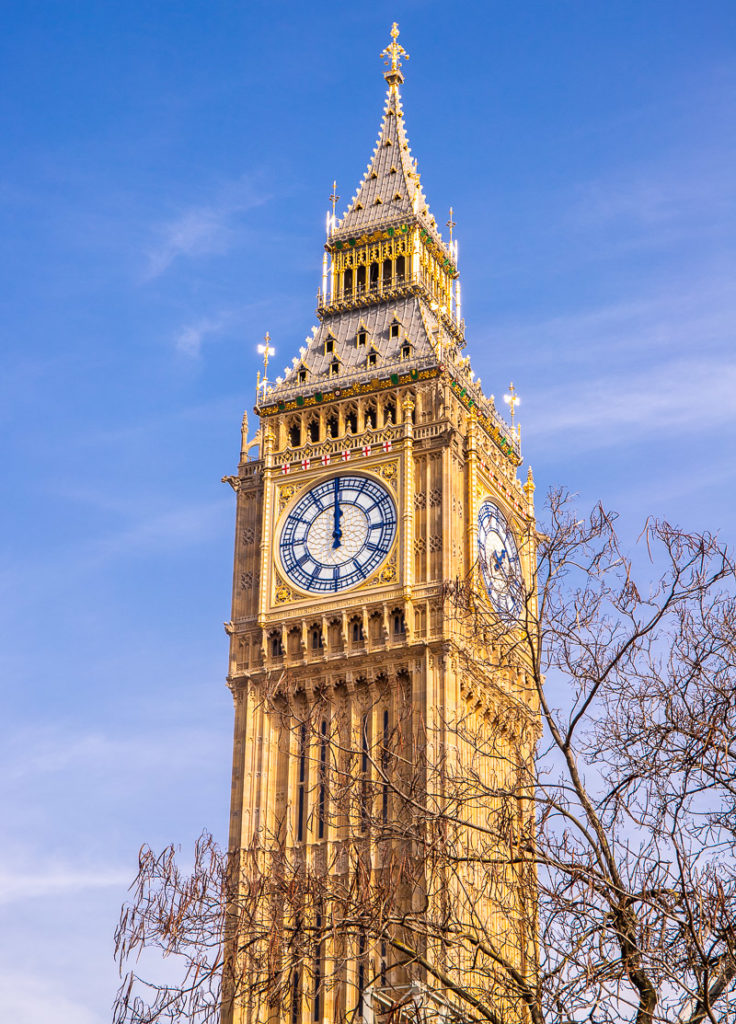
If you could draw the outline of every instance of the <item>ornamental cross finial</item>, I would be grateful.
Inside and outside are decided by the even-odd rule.
[[[453,210],[452,205],[449,209],[449,220],[446,222],[449,229],[449,240],[451,244],[453,240],[453,230],[456,225],[456,223],[453,218]]]
[[[511,427],[514,428],[514,418],[516,406],[520,404],[521,400],[516,391],[512,381],[509,386],[509,393],[504,395],[504,402],[509,406],[511,415]]]
[[[331,194],[329,197],[329,201],[331,202],[332,210],[332,216],[334,220],[336,210],[336,205],[340,198],[336,191],[336,180],[333,180],[333,189]]]
[[[269,357],[275,353],[275,348],[270,343],[271,341],[269,332],[266,332],[264,339],[264,344],[258,344],[258,350],[259,354],[263,355],[264,363],[264,371],[262,380],[260,377],[260,371],[257,387],[263,387],[264,391],[268,381],[267,374]]]
[[[391,43],[381,52],[380,56],[385,58],[385,65],[390,66],[390,70],[384,73],[384,76],[391,85],[404,80],[400,70],[402,56],[405,60],[409,60],[409,55],[397,41],[399,34],[398,24],[395,21],[392,26],[390,34],[392,39]]]

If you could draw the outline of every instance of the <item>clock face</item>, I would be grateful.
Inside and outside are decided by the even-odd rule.
[[[502,512],[492,501],[486,500],[481,504],[478,515],[478,548],[479,560],[486,590],[495,609],[502,617],[516,620],[521,609],[523,594],[521,570],[517,547],[511,530]]]
[[[396,533],[397,523],[396,507],[388,492],[379,484],[370,478],[354,475],[335,476],[315,486],[298,501],[287,517],[280,536],[280,554],[283,567],[292,582],[308,592],[335,592],[352,586],[366,579],[388,555]]]

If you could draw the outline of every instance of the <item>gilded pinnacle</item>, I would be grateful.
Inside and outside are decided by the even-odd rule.
[[[535,485],[531,466],[529,466],[528,470],[526,483],[523,486],[523,490],[527,500],[530,514],[533,516]]]

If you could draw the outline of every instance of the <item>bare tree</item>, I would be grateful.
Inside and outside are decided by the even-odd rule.
[[[477,571],[445,587],[445,610],[453,625],[452,656],[469,681],[466,715],[444,723],[440,738],[418,723],[407,700],[386,734],[355,735],[333,707],[327,743],[319,709],[297,702],[284,675],[274,679],[261,698],[300,735],[310,754],[313,828],[333,826],[342,839],[313,853],[286,842],[283,832],[259,837],[251,849],[223,854],[207,834],[197,844],[193,870],[181,872],[171,847],[158,856],[143,848],[138,874],[117,931],[117,957],[125,976],[115,1006],[115,1023],[230,1020],[235,1004],[270,1008],[285,1019],[355,1021],[371,1012],[386,1020],[567,1023],[574,1021],[691,1024],[736,1021],[736,740],[736,595],[734,564],[716,538],[649,521],[631,558],[617,536],[615,518],[598,506],[587,520],[578,519],[566,494],[550,494],[533,585],[522,596],[520,616],[512,622],[498,615],[484,597]],[[182,972],[153,986],[128,964],[156,950],[178,963]]]

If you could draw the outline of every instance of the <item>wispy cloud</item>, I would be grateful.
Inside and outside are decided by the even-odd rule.
[[[543,319],[518,320],[495,327],[494,334],[508,347],[523,353],[533,353],[534,362],[552,363],[558,370],[561,363],[574,365],[578,377],[583,367],[593,366],[598,370],[605,368],[640,366],[650,359],[668,360],[696,352],[713,351],[732,352],[736,319],[736,294],[732,286],[733,276],[728,267],[729,275],[698,279],[673,279],[664,287],[660,285],[645,295],[634,294],[618,302]]]
[[[40,865],[32,871],[17,870],[0,866],[0,905],[93,889],[126,886],[130,881],[130,867],[115,869],[108,867],[96,867],[81,869],[77,866],[51,865]]]
[[[223,490],[218,500],[173,507],[155,511],[140,504],[129,509],[133,521],[91,537],[85,537],[73,544],[58,549],[54,570],[61,577],[99,567],[121,556],[125,558],[143,554],[159,554],[211,541],[224,527],[231,512],[231,503]],[[19,583],[13,572],[28,572],[29,560],[26,553],[18,558],[15,567],[8,565],[0,578],[11,589]],[[91,492],[85,499],[93,507],[114,508],[114,503],[98,502]],[[125,503],[121,503],[121,511],[125,509]]]
[[[86,546],[86,551],[93,564],[102,563],[117,556],[154,551],[159,552],[172,550],[210,540],[221,528],[232,508],[225,494],[220,500],[169,509],[140,520],[126,528],[89,542]],[[79,551],[80,556],[84,559],[84,551]]]
[[[548,390],[526,403],[526,408],[533,407],[527,423],[534,432],[536,446],[551,441],[554,435],[565,434],[569,444],[578,449],[608,446],[619,443],[623,437],[648,436],[666,431],[675,436],[679,432],[736,424],[736,360],[715,356],[710,358],[671,361],[634,374],[589,378]],[[544,415],[537,420],[535,409],[544,409]]]
[[[111,734],[99,729],[74,732],[67,724],[47,725],[36,723],[33,728],[17,729],[13,737],[4,742],[0,759],[5,789],[14,790],[26,780],[43,776],[57,776],[65,773],[78,776],[94,772],[101,782],[119,776],[125,767],[126,778],[130,781],[134,776],[147,777],[151,771],[163,771],[175,764],[198,763],[203,756],[215,753],[219,737],[205,728],[171,725],[166,732],[157,731],[153,734],[145,730],[129,736]]]
[[[686,433],[736,424],[736,355],[734,349],[736,302],[730,277],[707,280],[672,280],[666,288],[574,314],[512,324],[497,331],[506,348],[522,354],[529,367],[518,382],[524,396],[523,423],[527,441],[533,436],[535,447],[557,442],[560,434],[566,434],[566,444],[577,450],[611,446],[623,437],[630,439],[668,432],[673,442]]]
[[[183,326],[177,333],[175,339],[175,347],[180,354],[190,358],[196,358],[200,356],[203,342],[206,337],[214,335],[223,330],[229,318],[225,313],[215,317],[204,317],[190,324]]]
[[[205,256],[226,252],[232,245],[237,237],[240,219],[244,213],[267,202],[270,197],[258,188],[250,178],[244,178],[222,189],[212,201],[182,210],[178,215],[154,229],[157,239],[149,251],[144,280],[155,279],[167,271],[177,259]]]

